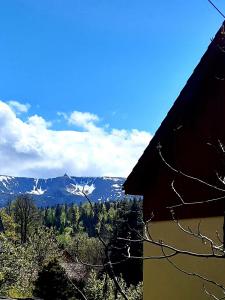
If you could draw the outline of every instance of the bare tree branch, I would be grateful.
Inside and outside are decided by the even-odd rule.
[[[225,198],[225,196],[223,196],[219,197],[206,200],[200,201],[185,202],[183,199],[183,198],[177,190],[174,185],[174,179],[171,184],[172,189],[180,200],[181,202],[180,204],[172,205],[173,206],[169,206],[166,208],[172,209],[174,208],[183,206],[188,205],[196,205],[203,204],[207,203],[214,202],[221,200],[224,200]],[[225,193],[225,190],[224,191]]]
[[[159,144],[158,147],[159,154],[162,160],[167,167],[175,173],[184,177],[191,179],[193,181],[198,182],[215,190],[222,191],[220,192],[225,192],[225,189],[223,189],[215,185],[213,185],[197,177],[192,176],[183,172],[184,171],[179,170],[174,167],[169,163],[166,161],[162,154],[161,150],[161,146]]]
[[[167,257],[166,258],[166,259],[174,268],[187,275],[190,276],[196,277],[214,285],[218,287],[224,291],[225,291],[225,287],[221,284],[213,280],[199,274],[194,272],[189,272],[185,270],[180,267],[179,267]],[[164,251],[163,246],[161,249],[164,256],[166,256],[165,252]]]
[[[206,289],[205,285],[203,285],[204,292],[213,299],[216,300],[220,300],[225,299],[225,296],[224,296],[220,298],[217,297]]]
[[[222,11],[218,9],[214,3],[210,0],[207,1],[216,9],[216,10],[225,20],[225,15],[221,12]]]
[[[84,300],[88,300],[88,299],[85,295],[74,283],[69,277],[70,276],[67,277],[73,288],[81,295]]]

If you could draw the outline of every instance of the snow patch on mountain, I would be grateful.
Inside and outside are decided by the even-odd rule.
[[[42,195],[48,190],[42,190],[40,186],[40,188],[35,188],[34,186],[33,190],[32,190],[26,193],[33,195]]]
[[[2,185],[7,189],[8,189],[8,185],[9,181],[13,179],[14,177],[2,175],[0,177],[0,182],[2,182]]]
[[[0,175],[0,181],[4,181],[8,182],[8,180],[14,179],[14,177],[2,175]]]
[[[24,194],[29,194],[34,200],[38,206],[48,206],[55,205],[59,203],[78,203],[86,201],[84,193],[94,202],[101,201],[117,201],[123,199],[124,195],[122,188],[125,179],[120,177],[82,177],[68,176],[66,173],[65,175],[53,178],[42,179],[21,177],[1,176],[0,174],[0,207],[2,207],[6,204],[8,200],[12,200],[19,195]]]
[[[66,187],[66,191],[74,195],[84,196],[84,194],[88,195],[92,194],[92,193],[95,189],[95,188],[94,184],[89,185],[87,184],[83,185],[75,184],[69,184],[71,185]]]
[[[111,177],[103,177],[103,180],[108,180],[112,181],[117,182],[121,180],[121,178]]]
[[[47,190],[48,189],[42,190],[42,188],[40,187],[38,187],[39,179],[34,179],[34,181],[35,185],[34,185],[32,190],[27,192],[28,194],[35,195],[43,195]]]
[[[121,185],[117,184],[113,184],[112,187],[117,188],[115,189],[121,188]]]

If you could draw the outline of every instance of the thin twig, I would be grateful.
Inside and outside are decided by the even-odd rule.
[[[174,253],[164,255],[148,256],[139,257],[135,256],[130,256],[128,257],[134,259],[149,260],[159,260],[167,258],[170,258],[175,256],[179,254],[178,252],[172,252]]]
[[[78,291],[78,292],[82,297],[84,300],[88,300],[88,299],[85,295],[74,283],[69,277],[68,275],[68,279],[75,290]]]
[[[167,257],[166,258],[166,259],[174,268],[187,275],[190,276],[196,277],[203,280],[216,286],[220,288],[224,291],[225,291],[225,287],[221,284],[213,280],[199,274],[194,272],[189,272],[185,270],[178,266]],[[164,250],[162,246],[161,248],[162,252],[165,256],[166,255]]]
[[[98,238],[103,245],[105,249],[107,261],[108,262],[108,266],[110,270],[112,277],[112,279],[118,291],[125,300],[129,300],[126,295],[124,291],[122,289],[115,275],[112,262],[111,261],[109,254],[108,246],[104,240],[102,238],[99,232],[97,230],[97,234]],[[83,189],[82,193],[87,200],[90,205],[92,210],[94,211],[94,208],[92,203],[88,197],[87,196]],[[100,220],[99,220],[101,225],[102,225],[102,221]]]
[[[143,237],[143,242],[147,242],[153,245],[165,248],[178,253],[179,254],[196,257],[203,258],[215,258],[219,259],[224,258],[224,255],[220,255],[215,253],[199,253],[186,250],[179,249],[171,245],[165,243],[161,240],[157,241],[156,240],[152,240],[144,238]],[[129,242],[130,240],[131,239],[125,238],[118,238],[121,240]]]
[[[225,20],[225,15],[221,12],[211,0],[208,0],[208,1],[217,11]]]
[[[221,254],[225,255],[224,254],[223,247],[223,243],[222,245],[218,245],[211,239],[205,235],[202,234],[200,230],[200,228],[201,220],[198,224],[198,229],[197,233],[193,231],[189,226],[188,229],[184,228],[176,217],[174,212],[171,212],[172,218],[173,220],[177,225],[180,230],[189,235],[199,239],[203,241],[204,242],[208,242],[211,248],[213,254],[215,254],[214,250],[221,252]]]
[[[225,296],[224,296],[221,298],[219,298],[217,297],[206,289],[205,285],[203,285],[204,292],[209,296],[215,300],[221,300],[225,299]]]
[[[182,203],[166,207],[169,209],[172,209],[178,207],[186,205],[198,205],[207,203],[214,202],[221,200],[224,200],[225,198],[225,196],[217,197],[218,198],[213,198],[206,200],[190,202],[185,202],[183,199],[183,198],[177,190],[174,185],[174,179],[171,184],[172,189],[180,200],[181,202]]]
[[[213,189],[223,192],[225,192],[225,189],[223,189],[215,185],[213,185],[197,177],[192,176],[183,172],[182,171],[177,169],[167,162],[163,156],[159,145],[158,148],[159,154],[162,160],[167,167],[177,174],[190,179],[193,181],[199,182],[200,183]]]
[[[100,268],[105,267],[109,265],[109,262],[108,262],[101,264],[93,264],[82,261],[77,255],[76,258],[76,262],[86,266],[96,268]],[[111,262],[112,265],[117,265],[122,263],[123,262],[127,261],[128,258],[123,258],[125,259],[121,259],[120,261],[115,262]]]

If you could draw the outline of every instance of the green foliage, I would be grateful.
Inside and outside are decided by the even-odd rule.
[[[74,292],[73,287],[68,279],[64,270],[59,264],[56,260],[53,261],[48,263],[48,265],[43,268],[38,274],[38,278],[35,284],[34,294],[39,297],[43,298],[45,300],[69,300],[73,298]]]
[[[34,232],[30,238],[29,241],[28,245],[32,248],[33,254],[33,259],[36,263],[37,265],[37,269],[40,269],[50,261],[55,259],[59,259],[61,256],[61,252],[59,249],[58,243],[56,239],[54,230],[42,226],[37,228],[36,228]]]
[[[0,214],[3,226],[3,230],[0,234],[0,244],[1,248],[0,255],[0,293],[5,294],[12,297],[18,297],[27,296],[31,295],[32,291],[32,281],[34,280],[36,267],[33,258],[33,251],[31,247],[27,245],[22,245],[19,243],[20,239],[19,235],[17,233],[17,225],[14,221],[13,216],[8,214],[6,209],[1,209]]]
[[[134,200],[126,200],[119,202],[94,203],[92,206],[88,202],[78,206],[73,204],[68,207],[64,205],[57,205],[55,209],[50,208],[46,208],[45,215],[56,215],[53,219],[52,227],[56,228],[60,234],[58,234],[57,238],[60,244],[70,252],[74,257],[78,257],[83,261],[90,264],[101,264],[105,254],[102,244],[98,238],[99,234],[109,246],[111,260],[115,262],[123,260],[127,256],[129,251],[132,256],[137,256],[141,257],[143,252],[142,243],[135,243],[119,240],[120,237],[127,239],[139,239],[138,231],[142,235],[142,201]],[[142,280],[142,260],[130,259],[115,266],[115,271],[116,275],[122,274],[125,281],[129,284],[136,284]],[[53,209],[56,213],[51,213]],[[136,272],[131,272],[135,268]]]
[[[26,243],[28,237],[31,232],[34,225],[39,219],[38,210],[34,202],[29,196],[25,194],[26,195],[21,195],[17,197],[15,201],[12,204],[12,210],[14,219],[17,225],[18,231],[20,235],[21,243]]]
[[[14,242],[6,237],[2,234],[0,238],[1,249],[0,258],[0,279],[1,277],[0,286],[0,293],[7,295],[12,296],[12,293],[19,295],[27,296],[31,295],[32,291],[32,283],[35,279],[37,268],[36,263],[33,258],[33,250],[31,247],[22,245]]]
[[[0,243],[1,247],[0,258],[0,293],[11,296],[28,296],[32,295],[33,283],[37,277],[38,271],[42,269],[44,265],[54,258],[60,257],[60,253],[52,230],[41,227],[37,228],[26,244],[22,244],[10,239],[3,232],[0,236]]]
[[[58,242],[61,247],[65,248],[70,247],[68,246],[72,244],[72,240],[73,230],[71,227],[68,227],[64,228],[64,229],[63,233],[60,234],[56,237]]]
[[[89,265],[101,265],[107,261],[105,255],[106,249],[99,238],[103,239],[110,251],[110,256],[113,262],[121,261],[127,253],[128,245],[131,255],[142,256],[142,244],[124,242],[117,239],[120,237],[137,239],[137,230],[141,230],[142,226],[140,222],[142,206],[141,201],[130,201],[95,203],[91,207],[90,203],[65,205],[58,205],[54,207],[37,209],[31,198],[23,195],[11,203],[4,209],[0,209],[0,293],[12,297],[28,297],[32,295],[35,281],[35,291],[40,296],[42,284],[42,293],[49,293],[46,297],[55,297],[43,299],[63,299],[68,300],[81,299],[77,292],[73,290],[64,271],[60,266],[57,261],[64,263],[74,263],[78,259]],[[91,268],[87,266],[85,275],[82,280],[77,282],[81,289],[87,293],[87,299],[113,299],[118,300],[122,299],[116,289],[110,272],[106,273],[106,269],[98,268],[98,273],[90,272]],[[123,289],[130,300],[137,300],[142,299],[142,287],[139,283],[142,279],[142,262],[129,260],[125,263],[114,265],[114,271]],[[50,293],[54,286],[57,286],[59,294]],[[62,286],[64,283],[64,292]]]
[[[4,233],[4,236],[9,239],[14,241],[18,240],[18,235],[16,233],[16,226],[17,226],[15,222],[14,221],[12,216],[7,214],[5,209],[1,209],[0,212],[0,216],[2,224],[2,233]]]
[[[113,300],[122,300],[123,298],[116,288],[114,283],[112,279],[108,277],[108,275],[107,274],[103,274],[102,278],[98,278],[97,274],[95,271],[91,271],[84,290],[85,290],[85,294],[87,298],[87,299],[98,300],[106,300],[104,299]],[[139,283],[136,287],[132,285],[128,287],[123,279],[121,277],[117,279],[121,288],[126,295],[129,300],[142,300],[143,298],[143,290],[142,283]]]
[[[86,202],[79,206],[75,204],[69,205],[58,205],[52,208],[43,208],[41,212],[43,219],[43,224],[48,227],[52,227],[56,229],[60,234],[64,234],[65,229],[69,227],[72,229],[72,233],[74,234],[82,232],[87,232],[89,237],[96,237],[97,232],[101,231],[101,235],[104,235],[104,238],[108,238],[113,231],[113,227],[117,218],[118,214],[117,206],[119,205],[114,202],[110,203],[93,203],[93,209],[90,204],[91,203]]]
[[[74,258],[76,257],[81,261],[88,264],[95,265],[100,264],[101,266],[103,262],[105,258],[103,245],[102,244],[99,240],[99,239],[92,237],[88,237],[87,233],[79,233],[75,235],[75,236],[72,240],[71,244],[67,248],[69,252]]]

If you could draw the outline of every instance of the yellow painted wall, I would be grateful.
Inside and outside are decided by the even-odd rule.
[[[211,299],[204,293],[203,286],[204,282],[200,279],[182,273],[169,264],[169,262],[165,260],[144,260],[144,300],[195,300]],[[194,238],[189,236],[181,231],[174,222],[170,221],[152,222],[150,229],[155,239],[160,239],[172,244],[185,250],[196,251],[206,253],[210,252],[209,246]],[[195,272],[224,284],[225,286],[225,259],[201,259],[180,255],[175,258],[171,259],[180,267],[189,272]],[[218,231],[222,239],[223,217],[214,217],[201,220],[201,232],[218,242],[219,242],[216,236],[216,231]],[[144,256],[148,256],[162,254],[160,250],[146,242],[144,245]],[[185,226],[190,226],[193,230],[197,230],[199,219],[191,219],[187,220],[182,220],[181,223]],[[212,285],[205,283],[208,290],[213,292],[218,296],[222,297],[221,291],[219,289],[215,289]]]

